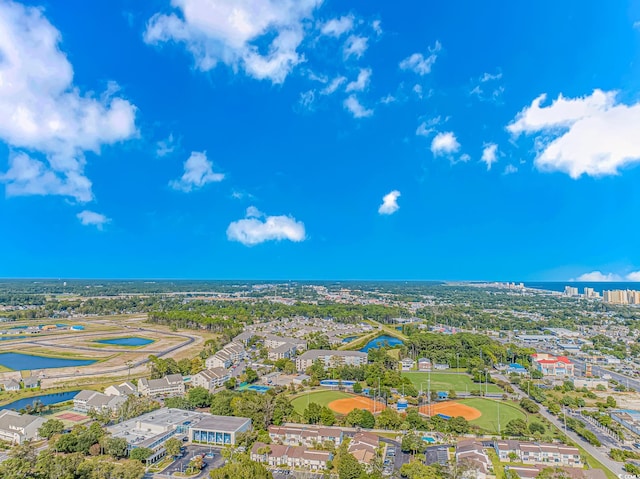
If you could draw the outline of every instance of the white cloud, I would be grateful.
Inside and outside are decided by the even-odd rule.
[[[328,36],[339,37],[345,33],[351,31],[353,28],[354,23],[354,19],[353,15],[347,15],[339,18],[335,18],[328,21],[322,25],[321,29],[321,33]]]
[[[373,115],[373,110],[365,108],[358,100],[355,95],[351,95],[345,99],[343,104],[346,109],[352,113],[355,118],[360,118],[369,117]]]
[[[389,193],[383,196],[383,201],[378,210],[379,214],[390,215],[396,212],[400,208],[396,200],[402,195],[398,190],[394,190]]]
[[[172,133],[171,132],[166,139],[158,141],[156,145],[156,157],[162,157],[167,156],[175,151],[177,146],[177,142]]]
[[[182,43],[193,56],[198,70],[209,71],[219,63],[226,64],[235,70],[241,68],[250,76],[257,79],[267,79],[276,84],[282,83],[295,66],[304,61],[304,56],[297,51],[305,37],[305,22],[311,19],[316,8],[321,4],[321,0],[290,0],[257,2],[253,0],[173,0],[172,4],[177,11],[167,14],[156,13],[149,21],[143,38],[147,44],[158,44],[171,42]],[[260,42],[268,42],[266,48],[257,48]]]
[[[180,179],[171,181],[169,184],[173,189],[185,192],[189,192],[195,189],[200,188],[209,183],[222,181],[224,178],[224,174],[218,173],[214,173],[212,162],[207,159],[206,152],[192,152],[190,156],[184,163],[184,172]]]
[[[575,279],[575,281],[588,282],[612,282],[621,281],[622,279],[619,275],[612,273],[605,274],[600,271],[594,271],[582,274]]]
[[[480,77],[480,82],[484,83],[489,81],[498,80],[502,78],[502,74],[503,73],[499,72],[495,74],[491,74],[486,72]]]
[[[322,89],[320,93],[324,95],[328,95],[332,94],[340,88],[340,86],[346,82],[347,78],[343,76],[339,76],[335,78],[323,89]]]
[[[640,21],[635,21],[633,24],[633,28],[638,29],[640,29]]]
[[[308,91],[300,93],[298,104],[304,109],[308,110],[312,110],[315,108],[313,107],[315,100],[315,90],[308,90]]]
[[[305,227],[303,223],[290,216],[266,216],[256,208],[252,206],[247,209],[245,218],[231,223],[227,229],[227,238],[231,241],[236,241],[248,246],[256,245],[267,241],[280,240],[289,240],[295,242],[300,242],[306,239]]]
[[[518,168],[515,166],[511,164],[508,164],[505,168],[503,172],[503,175],[507,175],[514,174],[518,172]]]
[[[422,122],[418,127],[416,131],[416,135],[421,136],[429,136],[435,132],[435,128],[441,121],[441,117],[439,116],[427,120]]]
[[[87,210],[84,210],[76,215],[80,221],[82,225],[89,226],[89,225],[94,226],[99,230],[102,230],[104,225],[110,222],[111,220],[102,214]]]
[[[356,80],[351,82],[347,84],[346,88],[346,92],[357,91],[362,91],[366,89],[369,84],[372,70],[368,68],[366,69],[361,69]]]
[[[469,154],[464,153],[459,157],[458,161],[467,163],[466,162],[470,161],[471,158]]]
[[[59,195],[71,197],[80,202],[93,200],[91,184],[85,173],[85,152],[90,151],[99,154],[102,145],[115,143],[136,135],[135,120],[136,107],[126,100],[117,96],[117,86],[111,83],[100,99],[83,94],[73,84],[73,68],[66,56],[59,48],[61,34],[47,19],[40,8],[27,7],[10,1],[1,1],[0,7],[0,139],[14,149],[26,150],[11,154],[9,171],[0,175],[0,182],[6,183],[7,196],[28,195]]]
[[[389,94],[380,99],[380,103],[385,104],[389,104],[393,103],[397,101],[397,98],[391,94]]]
[[[406,58],[399,63],[399,67],[404,70],[409,70],[414,72],[419,75],[423,76],[430,73],[433,65],[437,58],[437,53],[442,49],[441,45],[437,40],[433,48],[429,47],[429,53],[426,57],[421,53],[415,53]]]
[[[472,96],[476,96],[480,101],[497,101],[504,92],[504,87],[500,85],[496,85],[496,82],[502,78],[502,73],[500,72],[493,74],[486,72],[476,80],[477,84],[471,89],[469,94]]]
[[[524,108],[507,128],[514,136],[537,133],[536,142],[538,151],[535,161],[536,167],[542,171],[561,171],[576,179],[584,174],[595,177],[618,174],[620,168],[633,164],[640,161],[640,135],[637,128],[640,123],[640,102],[629,105],[617,102],[615,91],[606,92],[596,89],[591,95],[574,99],[566,98],[561,95],[548,106],[540,106],[547,98],[546,94],[541,95],[535,99],[529,107]]]
[[[484,148],[482,154],[481,160],[485,163],[487,167],[487,171],[491,170],[492,164],[498,161],[497,157],[498,151],[498,145],[494,143],[489,143],[484,145]]]
[[[381,35],[383,32],[383,31],[381,27],[381,21],[379,20],[374,20],[371,24],[371,26],[373,30],[377,35]]]
[[[355,35],[350,35],[347,39],[344,45],[343,50],[344,55],[345,59],[355,56],[356,58],[360,58],[364,54],[368,47],[368,38],[366,37]]]
[[[459,143],[454,133],[452,132],[441,132],[436,135],[433,139],[431,145],[431,150],[434,156],[450,155],[459,151],[461,145]]]
[[[626,275],[625,278],[628,281],[636,282],[640,282],[640,271],[634,271],[636,272],[631,272]]]

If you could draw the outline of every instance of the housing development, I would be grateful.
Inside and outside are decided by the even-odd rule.
[[[566,477],[601,479],[640,470],[640,345],[639,311],[632,303],[604,305],[600,296],[498,283],[363,284],[329,283],[159,284],[104,282],[99,295],[91,293],[98,286],[91,282],[64,285],[53,283],[9,283],[0,294],[3,299],[0,384],[0,440],[7,452],[0,459],[0,473],[14,467],[24,447],[58,460],[69,457],[130,472],[132,477],[223,477],[231,471],[250,477],[420,478],[425,477],[505,478]]]

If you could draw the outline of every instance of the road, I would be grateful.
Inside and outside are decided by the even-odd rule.
[[[214,457],[205,457],[204,460],[205,466],[199,475],[190,477],[196,478],[203,477],[208,474],[209,470],[220,467],[224,463],[224,459],[221,455],[219,450],[211,448],[207,446],[189,445],[185,447],[186,451],[184,455],[176,461],[161,473],[160,477],[164,477],[171,476],[175,473],[185,471],[193,457],[198,454],[212,454]]]
[[[593,446],[573,431],[569,429],[565,429],[563,422],[550,413],[541,405],[539,413],[560,430],[565,432],[568,437],[596,459],[612,472],[617,475],[625,474],[622,464],[612,460],[608,455],[608,451],[611,447],[601,446],[600,448]],[[520,389],[514,386],[515,391],[522,397],[527,397],[526,393]]]

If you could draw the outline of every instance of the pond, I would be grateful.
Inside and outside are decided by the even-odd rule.
[[[383,346],[387,343],[391,347],[403,344],[403,341],[397,338],[387,335],[382,335],[368,342],[364,347],[359,350],[362,352],[367,352],[373,348],[379,348]]]
[[[34,404],[37,400],[44,405],[51,405],[72,400],[80,391],[76,390],[77,391],[72,391],[60,393],[46,394],[17,400],[1,407],[3,409],[10,409],[19,410]]]
[[[9,352],[7,353],[0,353],[0,365],[13,370],[27,370],[71,367],[84,366],[92,364],[97,360],[84,360],[70,359],[58,357],[47,357]]]
[[[154,342],[154,340],[140,337],[124,337],[120,338],[106,339],[100,340],[96,340],[95,342],[103,344],[123,346],[142,346],[147,345]]]
[[[19,336],[14,335],[11,335],[7,336],[0,336],[0,341],[11,340],[23,339],[27,337],[28,336],[18,335]]]
[[[348,343],[352,341],[358,337],[356,336],[350,336],[342,339],[342,343]]]

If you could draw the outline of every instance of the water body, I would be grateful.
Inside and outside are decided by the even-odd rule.
[[[0,341],[10,340],[23,339],[27,337],[28,336],[24,336],[20,335],[18,336],[11,335],[7,336],[0,336]]]
[[[92,364],[96,362],[95,360],[80,360],[55,357],[46,357],[17,353],[8,352],[10,353],[0,353],[0,365],[13,370],[27,370],[71,367],[84,366]]]
[[[368,352],[372,348],[379,348],[383,346],[387,343],[391,347],[403,344],[403,341],[397,338],[387,335],[382,335],[368,342],[364,347],[359,350],[362,352]]]
[[[138,337],[126,337],[120,338],[98,340],[94,342],[103,344],[123,346],[142,346],[147,345],[154,342],[154,340]]]
[[[351,337],[346,337],[342,339],[342,343],[348,343],[352,341],[358,337],[356,336],[349,336]]]
[[[578,288],[579,293],[583,293],[585,287],[589,287],[600,293],[604,290],[625,290],[629,289],[634,290],[640,290],[640,283],[636,282],[524,282],[525,286],[529,288],[548,290],[549,291],[564,292],[565,286],[570,286]]]
[[[20,399],[3,406],[2,409],[10,409],[19,410],[33,404],[37,401],[45,405],[51,405],[72,400],[80,391],[76,390],[77,391],[72,391],[60,393],[47,394],[33,397]]]

